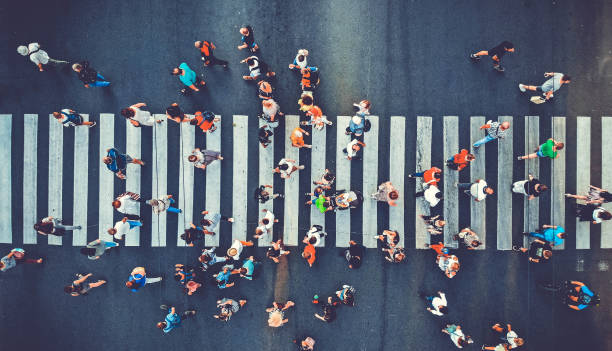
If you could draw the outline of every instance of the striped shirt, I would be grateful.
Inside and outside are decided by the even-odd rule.
[[[505,137],[507,133],[507,130],[503,130],[499,127],[501,127],[501,123],[497,122],[492,122],[494,121],[490,120],[486,123],[490,126],[487,130],[488,135],[493,138],[500,138],[500,139]]]

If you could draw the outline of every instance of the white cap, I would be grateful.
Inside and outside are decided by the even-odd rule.
[[[27,47],[22,45],[23,46],[18,46],[17,51],[17,52],[23,56],[27,56],[29,53],[29,51]]]
[[[352,122],[356,124],[360,124],[362,120],[363,119],[359,116],[353,116],[352,118]]]

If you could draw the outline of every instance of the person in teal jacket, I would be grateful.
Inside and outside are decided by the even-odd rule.
[[[178,75],[181,82],[187,87],[194,91],[199,91],[198,86],[204,87],[206,83],[198,77],[198,75],[184,62],[177,67],[173,68],[171,75]],[[184,94],[187,93],[186,87],[180,91]]]

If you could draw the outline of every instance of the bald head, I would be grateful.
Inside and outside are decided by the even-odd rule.
[[[506,121],[505,121],[501,123],[501,128],[502,130],[506,130],[506,129],[510,128],[510,122]]]

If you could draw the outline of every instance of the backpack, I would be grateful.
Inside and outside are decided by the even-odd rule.
[[[364,132],[369,132],[371,128],[371,123],[370,121],[366,119],[364,123]]]

